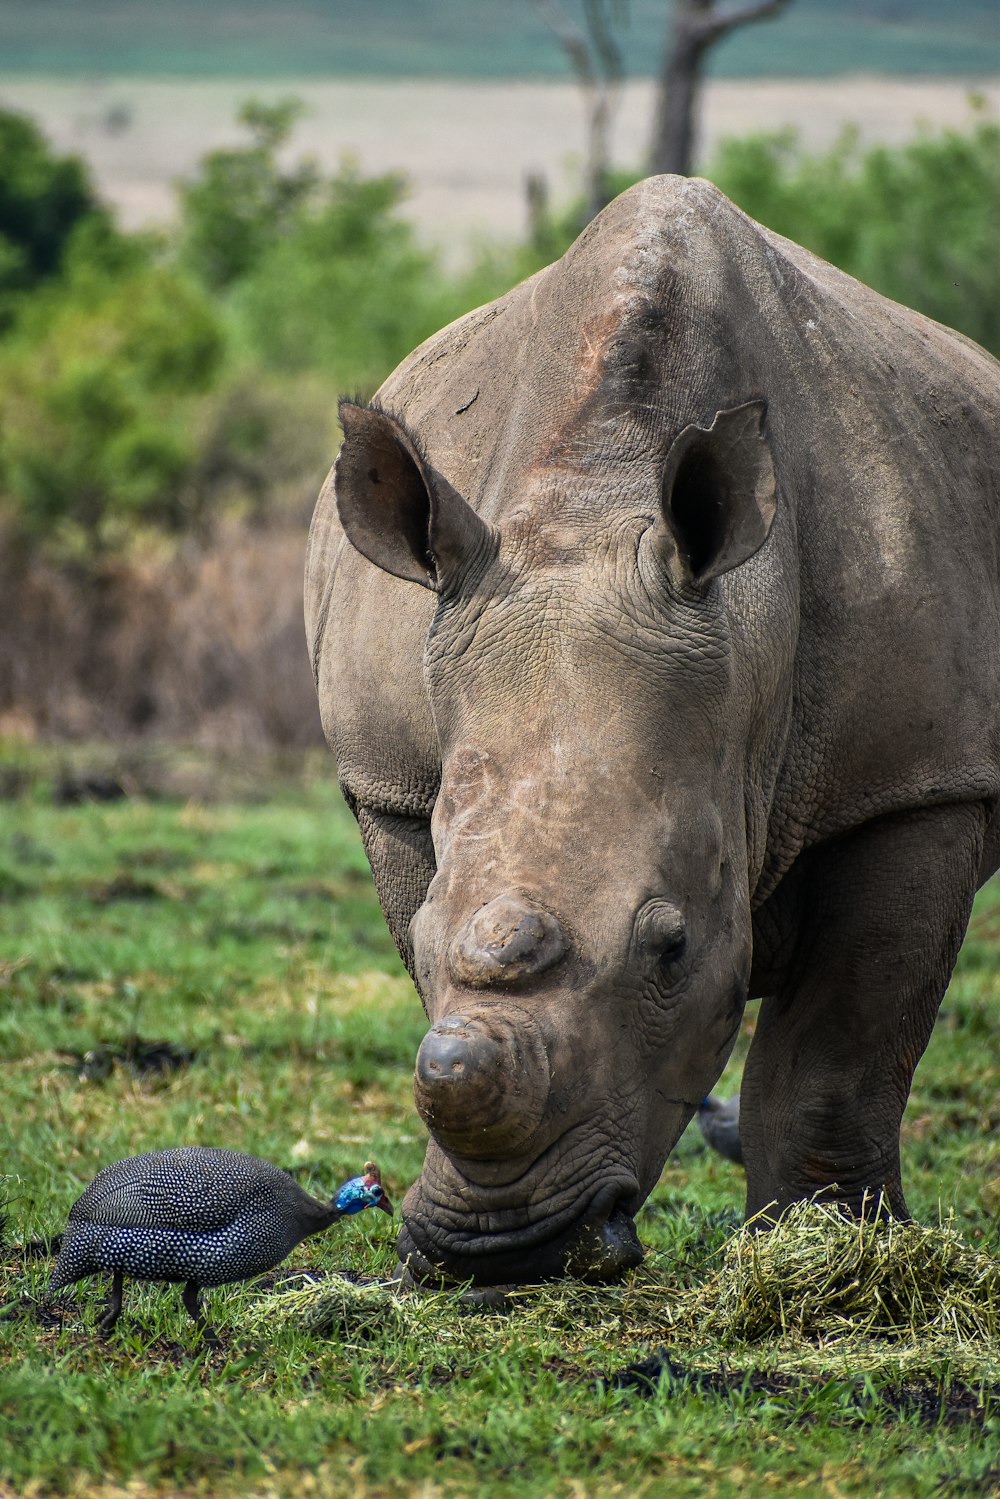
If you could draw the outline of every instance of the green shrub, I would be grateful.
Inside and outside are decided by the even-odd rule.
[[[76,557],[122,547],[137,528],[149,525],[177,531],[198,518],[188,481],[195,464],[192,417],[199,400],[212,384],[224,351],[217,317],[204,295],[166,268],[145,264],[116,279],[84,274],[28,306],[0,352],[0,473],[20,534]]]
[[[803,151],[792,131],[725,141],[707,175],[752,217],[811,250],[886,295],[972,337],[994,353],[1000,354],[1000,282],[996,274],[996,248],[1000,240],[1000,126],[978,118],[968,131],[922,132],[905,146],[861,148],[856,132],[846,132],[832,151],[816,156]]]
[[[334,391],[311,375],[271,374],[250,339],[240,354],[241,324],[224,289],[247,277],[284,234],[298,233],[304,200],[320,183],[311,167],[282,173],[275,160],[296,111],[291,104],[271,109],[250,105],[242,113],[255,138],[246,150],[214,153],[184,199],[185,218],[175,246],[151,234],[120,234],[104,211],[81,211],[61,242],[46,279],[10,298],[10,327],[0,351],[0,508],[6,515],[9,536],[54,558],[87,565],[112,553],[122,553],[150,534],[204,530],[215,515],[233,509],[259,519],[289,494],[315,490],[333,448]],[[43,182],[45,161],[57,168],[39,136],[32,168]],[[359,237],[359,254],[372,256],[375,233]],[[0,238],[0,311],[3,307],[3,242]],[[359,359],[357,336],[345,377]]]
[[[465,274],[447,274],[436,256],[423,250],[400,210],[405,184],[393,174],[368,179],[349,163],[327,179],[307,160],[288,165],[282,156],[300,106],[287,100],[273,107],[250,103],[241,112],[249,143],[210,154],[180,195],[181,221],[173,243],[119,232],[97,203],[79,163],[54,158],[32,124],[0,113],[5,180],[0,186],[0,329],[8,328],[0,353],[0,501],[22,539],[80,559],[128,548],[137,534],[205,528],[213,515],[235,508],[258,518],[315,485],[332,449],[335,396],[341,390],[373,391],[418,342],[470,308],[495,296],[562,253],[580,228],[580,204],[557,214],[540,210],[525,244],[485,249]],[[1000,351],[1000,294],[993,268],[1000,216],[1000,127],[974,115],[967,131],[924,132],[903,148],[865,148],[849,133],[827,154],[806,154],[793,135],[757,136],[725,142],[708,174],[748,213],[875,287]]]
[[[215,389],[199,400],[193,419],[196,459],[190,480],[201,516],[240,515],[255,524],[291,511],[303,519],[310,511],[320,485],[336,451],[336,402],[330,386],[310,373],[278,376],[251,364],[230,368]]]
[[[67,249],[77,229],[88,220],[108,236],[111,222],[97,200],[82,162],[75,157],[55,157],[31,119],[0,109],[0,330],[10,324],[22,295],[60,272]]]
[[[320,372],[342,387],[374,389],[413,347],[467,307],[465,302],[450,289],[433,257],[417,246],[411,226],[397,213],[405,189],[402,180],[392,175],[366,179],[349,164],[324,186],[321,199],[300,207],[294,227],[268,248],[253,271],[232,291],[230,311],[240,345],[267,367],[286,372],[309,370]]]
[[[181,261],[211,290],[223,290],[255,268],[265,251],[294,229],[299,208],[316,192],[320,176],[309,161],[285,171],[278,162],[278,153],[287,141],[302,105],[292,98],[271,106],[250,100],[239,112],[238,120],[250,130],[251,143],[247,146],[218,150],[205,156],[196,179],[179,187],[182,216],[179,250]]]
[[[374,389],[414,345],[469,305],[447,282],[434,257],[418,248],[413,231],[398,210],[406,189],[403,179],[393,174],[368,179],[347,161],[333,177],[324,179],[309,160],[286,166],[280,159],[301,106],[289,100],[275,106],[246,104],[239,117],[251,134],[250,144],[209,154],[196,178],[181,188],[180,262],[220,298],[229,334],[241,360],[284,374],[314,371],[339,388]]]

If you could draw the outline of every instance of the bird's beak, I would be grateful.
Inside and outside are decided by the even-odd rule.
[[[383,1194],[376,1206],[387,1213],[391,1217],[394,1213],[394,1208],[387,1196]]]

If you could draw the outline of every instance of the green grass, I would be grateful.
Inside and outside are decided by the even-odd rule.
[[[570,76],[564,53],[530,0],[420,0],[379,0],[374,11],[368,0],[302,0],[282,7],[269,0],[156,0],[34,0],[0,0],[0,27],[5,71],[59,74],[123,74],[245,77],[344,76],[505,78]],[[996,70],[999,60],[996,10],[991,0],[950,0],[948,7],[924,0],[797,0],[778,19],[738,29],[711,53],[710,72],[732,76],[820,76],[846,72],[979,76]],[[667,9],[664,0],[631,0],[620,40],[628,72],[641,76],[656,72],[664,43]],[[567,15],[580,19],[579,0],[566,0]]]
[[[638,1221],[647,1263],[621,1287],[585,1288],[562,1282],[527,1293],[508,1311],[470,1309],[455,1296],[397,1297],[376,1286],[254,1284],[221,1289],[207,1298],[221,1344],[207,1348],[183,1314],[176,1289],[132,1285],[119,1331],[105,1341],[92,1334],[103,1288],[92,1283],[75,1288],[61,1322],[0,1322],[0,1493],[174,1494],[547,1495],[988,1494],[1000,1468],[999,1351],[993,1343],[907,1327],[863,1339],[835,1323],[739,1338],[718,1317],[742,1199],[742,1173],[705,1150],[694,1130],[682,1139]],[[277,1161],[322,1193],[374,1153],[396,1198],[419,1172],[424,1140],[409,1086],[423,1016],[381,921],[356,833],[325,759],[215,769],[194,757],[133,761],[123,769],[135,796],[103,805],[55,806],[52,795],[65,753],[8,747],[0,755],[0,1017],[3,1140],[11,1241],[3,1257],[0,1300],[42,1292],[51,1261],[15,1246],[60,1230],[70,1204],[103,1163],[137,1151],[190,1141],[238,1147]],[[1000,1126],[995,1048],[1000,1001],[1000,888],[983,891],[932,1045],[918,1072],[904,1130],[904,1170],[912,1210],[928,1225],[950,1217],[968,1247],[993,1253],[1000,1200]],[[394,1225],[369,1214],[299,1247],[284,1270],[385,1276],[394,1266]],[[194,1061],[168,1073],[137,1076],[108,1049],[103,1070],[81,1059],[98,1047],[127,1049],[138,1035],[194,1052]],[[667,1343],[676,1367],[619,1391],[601,1379]],[[735,1089],[751,1032],[752,1016],[719,1091]]]

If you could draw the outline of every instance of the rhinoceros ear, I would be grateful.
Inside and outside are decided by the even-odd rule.
[[[490,531],[456,490],[429,465],[416,443],[400,422],[384,411],[343,400],[338,408],[345,437],[333,473],[338,514],[348,539],[358,551],[385,572],[438,591],[444,578],[490,540]]]
[[[743,563],[760,548],[769,535],[776,508],[776,483],[771,451],[762,428],[767,403],[757,399],[735,408],[718,411],[709,429],[691,425],[682,430],[668,451],[662,484],[663,540],[669,564],[679,581],[701,585]]]

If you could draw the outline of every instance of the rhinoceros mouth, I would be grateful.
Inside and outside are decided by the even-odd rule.
[[[643,1254],[627,1204],[636,1204],[639,1186],[633,1177],[603,1184],[581,1208],[579,1201],[523,1227],[490,1232],[437,1225],[420,1199],[404,1204],[404,1224],[397,1241],[398,1259],[413,1280],[438,1283],[443,1279],[456,1282],[471,1281],[476,1285],[531,1284],[569,1274],[584,1280],[612,1281],[641,1263]]]

